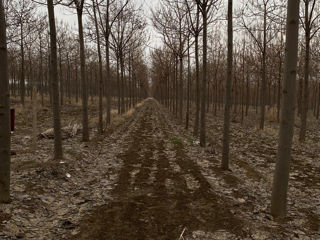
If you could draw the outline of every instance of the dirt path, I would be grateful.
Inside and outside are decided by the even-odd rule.
[[[112,192],[112,201],[103,206],[96,209],[80,222],[80,233],[72,238],[77,239],[178,239],[182,232],[186,239],[193,239],[194,231],[211,232],[225,230],[228,234],[240,237],[246,235],[243,229],[244,223],[229,211],[230,200],[225,199],[214,192],[196,164],[188,158],[182,143],[175,139],[168,123],[156,102],[150,99],[141,107],[135,121],[128,127],[129,136],[126,142],[127,148],[125,152],[120,153],[118,157],[124,162],[119,174],[119,179]]]

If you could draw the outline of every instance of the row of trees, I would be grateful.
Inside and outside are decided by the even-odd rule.
[[[208,13],[209,35],[206,44],[202,44],[204,37],[204,24],[200,5],[195,1],[188,0],[180,1],[162,0],[159,9],[154,12],[153,17],[154,26],[162,36],[164,43],[163,49],[154,51],[152,55],[154,72],[158,70],[159,58],[166,58],[167,72],[171,78],[177,77],[177,84],[170,86],[176,89],[171,91],[176,94],[168,96],[166,76],[153,76],[153,88],[160,101],[167,101],[181,121],[186,112],[185,122],[188,127],[190,104],[194,104],[195,109],[194,135],[198,137],[200,126],[200,111],[213,110],[215,115],[226,101],[225,96],[226,86],[224,80],[227,75],[227,56],[225,34],[218,27],[224,25],[222,8],[224,8],[220,1],[208,1],[207,5],[211,7]],[[285,18],[285,1],[263,0],[259,1],[243,1],[242,5],[237,4],[237,9],[235,13],[235,41],[233,45],[233,69],[235,73],[232,78],[231,91],[232,104],[234,113],[240,113],[240,121],[250,113],[251,107],[259,116],[259,128],[264,129],[266,111],[271,111],[275,113],[275,120],[279,122],[280,118],[281,98],[281,90],[283,81]],[[320,4],[316,1],[307,0],[302,3],[300,14],[300,21],[301,35],[299,45],[298,78],[297,113],[301,120],[300,141],[304,142],[306,137],[308,112],[312,111],[315,117],[319,119],[320,99],[318,73],[319,63],[318,59],[319,39],[314,36],[319,36],[319,12]],[[199,59],[199,55],[204,57],[207,53],[206,67]],[[200,106],[200,99],[206,99],[206,108]],[[206,84],[202,84],[200,80],[207,73]],[[205,139],[200,137],[201,145],[204,146]],[[178,24],[172,19],[179,19]],[[189,59],[192,66],[188,67]],[[203,72],[203,66],[208,70]],[[203,49],[206,45],[208,50]]]
[[[290,155],[293,131],[295,98],[295,81],[297,70],[299,0],[288,0],[288,8],[286,31],[286,54],[283,59],[283,34],[281,20],[281,9],[278,5],[279,1],[262,0],[260,6],[249,0],[240,12],[245,37],[233,54],[232,0],[228,0],[228,49],[225,53],[222,41],[216,41],[217,35],[212,34],[209,27],[219,21],[220,0],[186,0],[182,1],[162,0],[162,5],[153,15],[153,24],[162,36],[166,47],[152,54],[152,75],[154,95],[164,104],[173,110],[182,122],[186,103],[186,127],[188,127],[191,102],[195,104],[195,113],[194,135],[200,134],[200,146],[206,146],[206,113],[209,103],[213,103],[214,108],[225,107],[224,148],[222,167],[228,170],[230,112],[232,98],[234,111],[239,111],[239,105],[243,116],[253,104],[260,105],[260,128],[264,128],[265,106],[276,102],[281,117],[277,167],[276,167],[272,199],[272,215],[283,216],[285,211]],[[147,68],[142,58],[143,37],[145,25],[139,9],[134,8],[130,1],[107,1],[98,2],[94,0],[89,4],[83,0],[76,0],[60,3],[74,8],[77,13],[78,25],[77,42],[69,47],[68,41],[63,45],[62,36],[58,42],[53,0],[47,0],[49,23],[50,41],[44,41],[46,34],[33,34],[32,23],[40,20],[32,20],[32,3],[27,0],[17,0],[21,10],[10,1],[6,2],[6,16],[1,0],[0,11],[0,72],[1,76],[0,109],[0,201],[9,201],[10,165],[9,96],[9,84],[14,95],[17,90],[24,105],[25,91],[43,91],[47,88],[53,107],[55,138],[55,159],[63,158],[60,128],[60,105],[63,101],[62,94],[73,95],[81,94],[83,113],[83,141],[89,141],[87,101],[88,97],[88,90],[99,97],[99,131],[102,132],[102,96],[107,98],[106,115],[106,124],[110,123],[110,114],[113,83],[117,85],[115,95],[118,99],[118,112],[122,113],[140,97],[145,97],[147,89]],[[306,118],[309,101],[309,76],[313,76],[310,71],[310,54],[311,40],[317,33],[316,22],[318,17],[314,12],[317,7],[316,1],[304,0],[304,17],[301,21],[304,27],[306,40],[300,51],[304,57],[304,77],[299,89],[304,97],[300,104],[301,114],[301,130],[305,132]],[[91,31],[84,31],[83,15],[86,11],[91,21]],[[77,62],[71,65],[72,46],[79,46],[74,50],[80,64],[80,73],[78,77]],[[284,74],[281,67],[274,63],[271,52],[279,53],[279,63],[285,63]],[[7,57],[6,25],[8,29],[9,49],[9,57]],[[71,91],[71,84],[80,85],[79,90]],[[95,76],[90,71],[95,66],[99,73]],[[17,23],[11,24],[16,19],[9,16],[16,11]],[[247,50],[247,45],[254,45],[257,49]],[[74,35],[68,32],[64,34],[74,40]],[[31,67],[25,73],[26,60]],[[271,80],[275,71],[278,81]],[[45,45],[51,54],[46,56]],[[33,50],[37,42],[40,50]],[[117,81],[110,81],[113,73]],[[91,43],[85,44],[85,39],[91,39]],[[227,79],[226,85],[218,79]],[[244,14],[248,9],[252,12],[248,15]],[[257,19],[246,22],[252,16]],[[90,47],[98,51],[89,52]],[[11,27],[21,30],[10,31]],[[209,36],[215,36],[211,42]],[[94,80],[88,81],[90,75]],[[30,45],[26,44],[30,37]],[[304,139],[302,131],[300,139]]]
[[[206,146],[206,113],[211,110],[215,113],[224,107],[224,119],[222,169],[229,170],[229,146],[230,118],[231,112],[240,115],[241,122],[251,111],[259,113],[259,128],[264,129],[266,108],[276,112],[276,119],[279,123],[281,117],[278,159],[274,188],[272,214],[277,215],[284,215],[288,177],[288,163],[290,154],[293,125],[293,116],[295,101],[299,106],[298,114],[301,118],[300,141],[305,141],[307,113],[310,108],[310,102],[316,116],[319,116],[319,102],[320,96],[316,72],[310,70],[310,47],[318,48],[316,44],[312,46],[310,41],[312,37],[318,34],[318,16],[316,12],[320,5],[317,1],[304,0],[300,20],[300,25],[305,34],[305,42],[301,41],[299,45],[299,65],[296,69],[294,53],[297,49],[294,44],[287,43],[292,49],[292,53],[285,52],[293,59],[284,58],[285,36],[289,36],[292,41],[296,39],[295,33],[298,27],[299,1],[291,1],[287,9],[285,1],[266,0],[252,1],[246,1],[236,10],[236,28],[233,27],[233,4],[232,0],[227,1],[228,30],[226,34],[217,27],[225,25],[222,1],[212,0],[187,0],[181,1],[161,0],[159,8],[153,12],[153,24],[162,37],[164,44],[163,48],[152,52],[152,88],[154,96],[174,113],[181,122],[185,119],[185,127],[189,128],[190,109],[194,109],[195,117],[193,132],[196,137],[200,136],[200,146]],[[297,99],[294,92],[296,72],[299,79],[299,94]],[[285,24],[286,9],[294,11],[287,15],[291,20]],[[311,58],[313,67],[320,65],[316,58]],[[309,82],[309,77],[313,80],[310,89]],[[285,72],[284,65],[288,68]],[[234,30],[237,30],[234,38]]]
[[[83,113],[82,121],[83,129],[83,141],[89,141],[87,102],[88,94],[91,98],[99,96],[99,132],[103,133],[103,96],[107,98],[106,115],[106,123],[110,124],[111,114],[111,103],[112,97],[118,97],[118,113],[123,113],[135,103],[138,97],[146,94],[147,88],[147,68],[143,58],[143,46],[145,39],[143,39],[146,24],[142,17],[140,8],[135,8],[131,1],[115,1],[99,2],[95,0],[89,1],[58,2],[76,12],[78,21],[78,33],[74,32],[73,28],[63,22],[59,22],[56,28],[56,40],[57,56],[52,56],[52,26],[48,23],[46,14],[40,14],[39,6],[31,0],[16,0],[14,1],[5,1],[8,37],[9,59],[9,73],[11,92],[13,96],[19,95],[22,104],[24,104],[26,95],[32,97],[32,92],[36,91],[40,93],[43,105],[45,95],[49,95],[51,103],[63,105],[66,98],[69,102],[74,97],[78,103],[81,98]],[[57,72],[56,81],[51,79],[49,65],[57,65],[57,69],[52,70]],[[54,98],[54,87],[57,87],[59,98]],[[57,151],[56,158],[62,158],[62,151]],[[86,18],[86,25],[83,24],[84,13]],[[58,86],[51,86],[55,82]],[[55,62],[50,64],[50,60]],[[54,115],[57,116],[57,110]]]
[[[82,141],[89,141],[88,97],[99,99],[99,119],[98,130],[102,135],[104,126],[110,125],[112,100],[116,100],[118,113],[122,114],[148,95],[148,68],[144,58],[145,31],[146,23],[143,17],[141,8],[135,6],[131,0],[120,1],[110,0],[106,1],[88,0],[59,1],[58,3],[77,13],[77,31],[63,22],[57,22],[55,15],[55,2],[51,0],[41,3],[28,0],[11,0],[9,1],[1,1],[1,20],[0,24],[1,36],[0,44],[1,50],[1,91],[0,119],[1,123],[0,138],[0,160],[0,202],[9,201],[10,171],[10,132],[8,127],[9,113],[9,89],[12,96],[19,96],[21,104],[24,105],[27,97],[33,98],[35,92],[41,94],[41,104],[45,104],[47,95],[52,107],[54,132],[54,159],[63,159],[63,153],[61,134],[61,128],[60,107],[68,102],[81,99],[82,107]],[[47,14],[41,13],[45,10],[42,6],[46,6]],[[103,98],[106,98],[106,106],[103,106]],[[103,117],[103,112],[107,113],[104,121]]]

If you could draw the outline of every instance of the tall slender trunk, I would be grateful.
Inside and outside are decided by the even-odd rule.
[[[301,99],[301,124],[299,136],[299,140],[300,142],[304,142],[305,141],[307,124],[307,119],[309,96],[309,79],[310,57],[310,36],[311,32],[309,20],[309,1],[305,1],[305,43],[306,47],[305,54],[304,77],[303,95]]]
[[[109,12],[110,0],[107,0],[106,22],[106,31],[105,35],[106,45],[106,85],[107,105],[106,122],[107,125],[111,123],[111,88],[112,90],[111,82],[110,63],[110,46],[109,39],[110,33],[109,16]]]
[[[228,45],[227,62],[227,70],[226,93],[226,99],[224,117],[223,143],[222,161],[221,165],[222,169],[226,170],[229,169],[229,155],[230,133],[230,116],[231,94],[232,75],[233,61],[233,22],[232,16],[233,6],[233,2],[232,0],[228,0],[228,42],[227,47]]]
[[[20,92],[21,102],[23,106],[25,102],[25,69],[24,65],[25,63],[24,48],[24,44],[23,29],[23,25],[21,21],[20,32],[21,44],[20,48],[21,54],[21,68],[20,88]]]
[[[280,114],[281,98],[281,86],[282,70],[282,61],[280,53],[279,55],[279,62],[280,60],[279,67],[278,83],[277,100],[277,122],[280,122]]]
[[[260,97],[260,124],[259,128],[262,129],[264,129],[265,112],[266,100],[266,49],[267,25],[267,21],[266,16],[267,18],[266,6],[264,6],[264,20],[263,39],[263,43],[262,62],[262,76],[261,80]]]
[[[205,148],[206,144],[206,94],[207,74],[207,8],[206,4],[204,5],[202,9],[203,21],[203,69],[202,88],[201,92],[202,98],[201,97],[200,127],[200,146]]]
[[[117,58],[117,89],[118,97],[117,95],[118,99],[118,112],[119,116],[121,112],[121,93],[120,78],[120,72],[119,74],[120,66],[120,61],[118,57]]]
[[[57,54],[57,50],[56,29],[55,22],[54,9],[53,0],[47,0],[48,8],[49,23],[50,31],[50,80],[52,91],[52,105],[53,109],[54,129],[54,159],[62,159],[63,155],[62,147],[61,132],[60,112],[59,99],[58,79]]]
[[[39,50],[40,55],[39,72],[38,82],[39,84],[39,88],[41,96],[41,104],[43,107],[44,103],[44,90],[43,73],[43,58],[42,43],[42,39],[40,34],[39,39],[39,45],[40,43]]]
[[[179,95],[179,120],[182,121],[183,105],[183,56],[182,49],[180,50],[179,63]],[[182,46],[179,47],[182,48]]]
[[[296,81],[298,42],[299,18],[299,0],[288,0],[286,40],[285,57],[284,83],[282,92],[283,96],[282,101],[281,115],[279,136],[276,166],[273,182],[273,185],[271,201],[271,214],[276,217],[284,217],[286,213],[288,183],[289,177],[289,170],[291,155],[292,142],[294,129],[294,125],[296,94]]]
[[[199,132],[199,123],[200,105],[200,78],[199,59],[199,36],[198,31],[195,35],[195,55],[196,73],[196,109],[194,126],[194,130],[193,132],[194,136],[198,136]],[[197,24],[197,31],[199,28],[199,15],[200,9],[199,11],[199,6],[197,6]]]
[[[98,54],[99,68],[98,80],[99,84],[99,114],[98,131],[101,135],[103,132],[103,105],[102,100],[103,86],[102,67],[102,57],[101,52],[100,35],[99,31],[97,18],[96,11],[96,5],[95,0],[92,0],[93,6],[94,18],[96,31],[97,43]]]
[[[7,50],[6,29],[5,17],[4,8],[0,0],[0,77],[1,75],[0,84],[0,202],[5,203],[10,201],[10,157],[11,153],[10,148],[10,119],[9,110],[10,106],[9,89],[8,66]]]
[[[191,76],[191,70],[190,53],[190,37],[188,37],[188,53],[187,51],[188,59],[188,68],[187,85],[187,103],[186,120],[186,129],[190,128],[189,127],[189,123],[190,107],[190,92]]]
[[[62,64],[62,51],[60,46],[59,51],[59,71],[60,87],[60,102],[62,107],[64,101],[63,99],[64,85],[63,77]]]
[[[124,80],[125,82],[124,75],[124,57],[122,53],[120,55],[120,71],[121,87],[121,92],[120,90],[121,94],[121,114],[124,114],[125,112],[125,84]]]
[[[82,97],[82,141],[86,142],[89,141],[89,137],[88,118],[88,102],[87,89],[87,85],[85,67],[85,56],[84,41],[83,30],[82,15],[82,11],[83,11],[82,7],[77,7],[77,13],[79,33],[80,51],[80,65],[81,77]]]

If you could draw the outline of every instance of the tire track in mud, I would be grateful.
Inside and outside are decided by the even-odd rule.
[[[120,171],[118,181],[112,192],[112,201],[108,202],[103,206],[93,210],[91,214],[83,218],[80,224],[80,233],[70,238],[75,239],[115,239],[119,240],[168,239],[178,239],[183,229],[187,228],[184,236],[191,235],[192,231],[201,230],[207,232],[214,232],[222,228],[238,237],[246,235],[243,222],[230,212],[232,204],[229,200],[218,195],[212,190],[210,185],[202,174],[198,166],[187,156],[183,147],[172,144],[170,136],[169,125],[157,103],[153,100],[147,100],[136,115],[136,120],[131,125],[131,129],[127,140],[129,148],[118,156],[123,162],[123,166]],[[190,181],[195,182],[194,186],[190,187]],[[174,169],[173,164],[178,168]]]

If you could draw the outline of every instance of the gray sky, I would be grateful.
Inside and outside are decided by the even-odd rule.
[[[132,0],[132,2],[137,4],[137,6],[142,6],[145,14],[147,23],[148,23],[147,30],[148,34],[150,35],[150,39],[149,46],[151,46],[151,48],[155,47],[159,47],[161,45],[161,41],[160,36],[156,33],[151,25],[150,17],[152,16],[151,9],[155,9],[158,5],[160,0]],[[77,21],[76,12],[69,9],[69,8],[62,6],[56,6],[55,8],[55,12],[57,20],[60,21],[66,22],[76,30],[77,30]],[[149,53],[150,49],[147,45],[146,50],[147,54]]]

